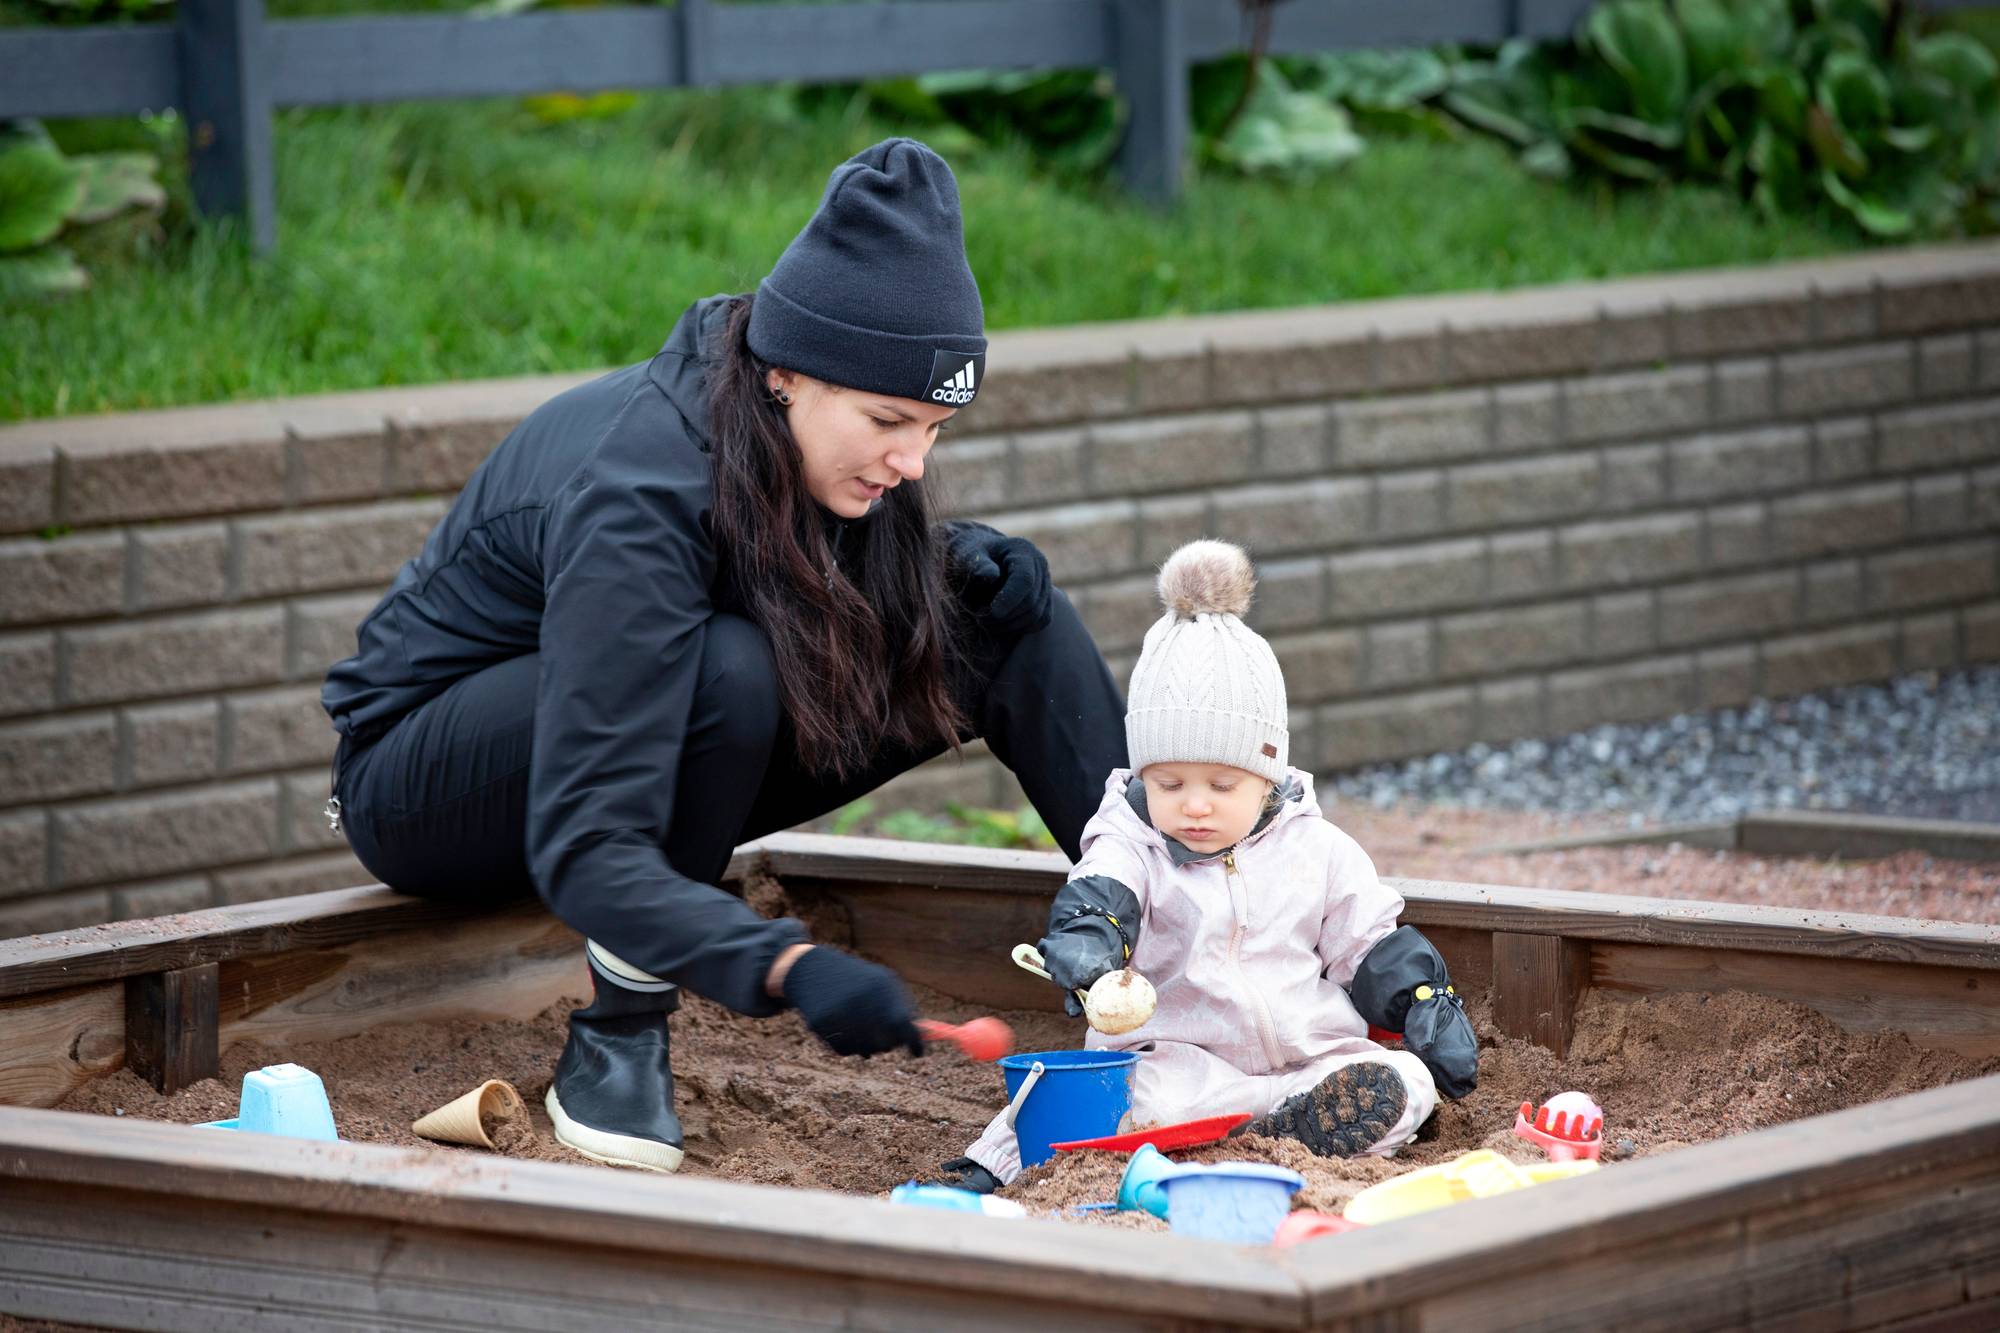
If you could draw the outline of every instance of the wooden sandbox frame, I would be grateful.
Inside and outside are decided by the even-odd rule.
[[[1040,1221],[1012,1222],[898,1207],[874,1199],[446,1152],[218,1134],[192,1127],[38,1110],[128,1061],[166,1088],[200,1076],[231,1043],[254,1038],[280,1047],[423,1018],[528,1016],[582,984],[580,941],[534,905],[472,913],[367,887],[0,943],[0,1312],[141,1329],[725,1329],[1314,1328],[1976,1328],[2000,1325],[2000,1075],[1885,1101],[1280,1251]],[[1587,988],[1630,994],[1741,989],[1808,1004],[1853,1029],[1902,1031],[1923,1044],[2000,1055],[2000,927],[1404,880],[1405,917],[1438,942],[1464,991],[1491,990],[1496,1024],[1560,1050]],[[856,949],[933,988],[994,1007],[1046,1007],[1051,994],[1008,962],[1008,945],[1036,937],[1067,864],[1058,856],[784,834],[743,849],[733,871],[761,867],[846,916]]]

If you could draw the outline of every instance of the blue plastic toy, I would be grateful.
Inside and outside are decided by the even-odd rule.
[[[1064,1050],[1010,1055],[1000,1059],[1023,1167],[1033,1167],[1053,1157],[1053,1143],[1113,1134],[1130,1107],[1131,1081],[1139,1055],[1135,1052]]]
[[[890,1193],[890,1201],[894,1203],[956,1211],[978,1212],[991,1217],[1020,1218],[1027,1216],[1025,1208],[1017,1202],[952,1186],[918,1183],[913,1181],[894,1188]]]
[[[1134,1151],[1121,1180],[1117,1200],[1120,1210],[1142,1210],[1164,1220],[1168,1215],[1168,1200],[1159,1183],[1164,1176],[1178,1169],[1175,1164],[1150,1144],[1144,1144]]]
[[[1169,1225],[1177,1233],[1243,1244],[1270,1244],[1289,1210],[1291,1195],[1303,1187],[1304,1178],[1294,1171],[1263,1163],[1229,1162],[1205,1165],[1190,1164],[1173,1167],[1160,1178],[1158,1187],[1167,1196]]]
[[[266,1067],[244,1075],[237,1118],[206,1123],[198,1126],[327,1141],[339,1141],[324,1084],[316,1072],[290,1063]]]

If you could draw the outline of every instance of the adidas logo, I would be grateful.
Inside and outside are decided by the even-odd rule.
[[[959,406],[971,402],[976,394],[975,366],[969,361],[962,369],[943,385],[932,390],[930,396],[934,401]]]

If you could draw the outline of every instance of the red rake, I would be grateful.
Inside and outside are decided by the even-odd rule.
[[[1541,1146],[1550,1161],[1599,1160],[1602,1146],[1603,1111],[1581,1094],[1565,1092],[1536,1110],[1529,1101],[1521,1104],[1514,1129],[1516,1135]]]

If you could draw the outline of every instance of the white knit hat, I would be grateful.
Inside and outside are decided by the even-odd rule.
[[[1199,540],[1178,548],[1162,567],[1158,587],[1165,614],[1149,630],[1129,684],[1126,726],[1130,765],[1135,772],[1155,763],[1214,763],[1231,765],[1281,784],[1288,766],[1288,712],[1282,671],[1268,643],[1240,620],[1249,608],[1254,581],[1251,563],[1242,548],[1221,541]]]

